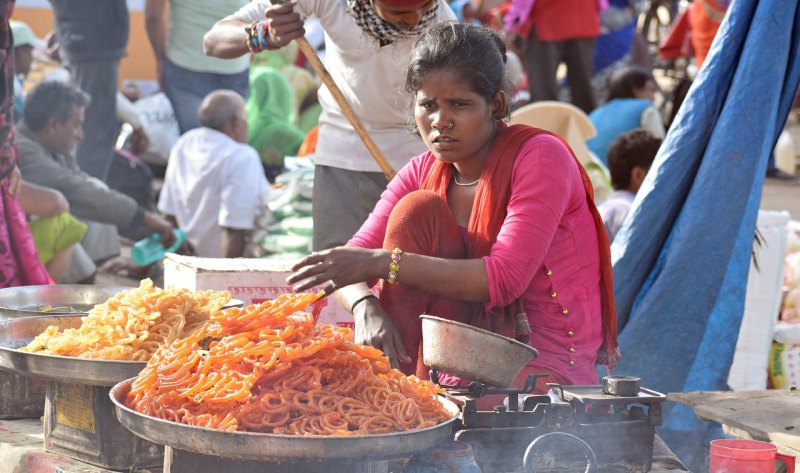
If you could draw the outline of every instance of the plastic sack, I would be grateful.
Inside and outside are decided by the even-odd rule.
[[[786,344],[773,342],[770,355],[769,368],[769,375],[770,387],[777,389],[800,385],[800,344]]]
[[[166,165],[172,147],[180,135],[178,124],[171,104],[162,91],[139,99],[133,104],[139,114],[143,127],[149,138],[149,147],[140,157],[145,161],[152,164]]]

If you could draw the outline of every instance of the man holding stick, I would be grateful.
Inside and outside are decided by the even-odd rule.
[[[251,52],[279,48],[304,35],[303,19],[312,15],[319,18],[326,33],[325,58],[328,71],[365,130],[393,170],[399,169],[414,156],[425,151],[424,143],[409,134],[411,107],[403,88],[412,46],[423,30],[439,22],[455,20],[455,15],[444,0],[299,0],[275,5],[263,0],[257,0],[219,22],[204,36],[205,53],[216,57],[233,58]],[[317,251],[345,244],[364,222],[387,185],[387,173],[376,161],[328,87],[322,86],[318,97],[323,108],[315,160],[315,177],[313,197],[314,221],[313,249]]]

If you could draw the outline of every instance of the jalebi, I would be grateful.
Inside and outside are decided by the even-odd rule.
[[[386,356],[378,349],[352,343],[350,330],[323,324],[315,325],[312,315],[300,311],[319,295],[286,295],[262,304],[212,313],[210,322],[191,335],[159,349],[133,383],[127,398],[128,405],[141,413],[185,424],[231,431],[250,431],[292,435],[353,435],[387,433],[424,428],[443,422],[451,417],[437,398],[442,388],[392,369]]]
[[[147,361],[158,348],[196,330],[209,320],[209,315],[219,309],[232,298],[228,291],[205,291],[193,292],[183,289],[172,289],[166,290],[154,287],[151,279],[144,279],[138,288],[123,291],[101,304],[94,306],[82,320],[79,328],[61,330],[52,325],[21,350],[66,356],[101,359]]]

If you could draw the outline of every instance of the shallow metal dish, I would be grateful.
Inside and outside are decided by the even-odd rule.
[[[49,326],[53,325],[62,329],[80,327],[82,315],[27,317],[0,321],[0,368],[25,376],[69,383],[103,386],[113,386],[123,380],[136,376],[145,366],[146,362],[89,359],[24,352],[17,349],[26,345]]]
[[[26,286],[0,289],[0,320],[12,318],[33,316],[71,314],[85,314],[95,305],[105,302],[119,292],[134,288],[122,286],[69,285],[44,285],[40,286]]]
[[[407,456],[426,449],[451,437],[452,426],[459,413],[459,409],[453,402],[440,397],[440,401],[453,417],[449,420],[430,428],[407,432],[357,436],[297,436],[244,432],[230,432],[190,426],[148,416],[128,408],[124,402],[134,379],[130,379],[117,384],[110,392],[110,397],[115,406],[115,413],[121,424],[138,436],[152,442],[191,452],[240,460],[271,461],[290,460],[377,459]]]
[[[422,315],[423,362],[426,366],[471,380],[478,381],[501,388],[508,387],[529,361],[538,356],[538,351],[532,347],[513,339],[501,336],[492,332],[462,323],[428,315]]]

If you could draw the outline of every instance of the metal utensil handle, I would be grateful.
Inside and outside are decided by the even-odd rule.
[[[578,443],[583,448],[587,462],[585,473],[595,473],[597,469],[597,460],[596,455],[592,448],[585,441],[574,435],[564,432],[551,432],[540,436],[530,443],[526,450],[523,463],[525,473],[537,473],[534,469],[534,465],[533,456],[534,452],[544,439],[561,436],[565,437]]]
[[[363,142],[373,158],[377,163],[388,180],[391,180],[395,173],[393,169],[369,135],[350,105],[326,68],[317,55],[315,50],[304,36],[295,39],[300,50],[310,62],[313,68],[322,81],[328,88],[334,99]],[[284,0],[270,0],[271,4],[276,5],[284,3]]]

